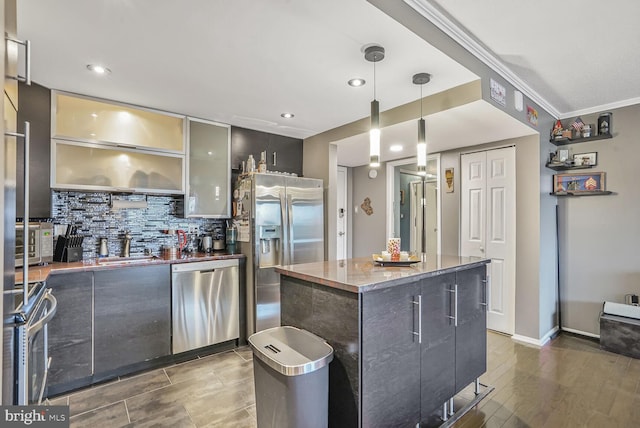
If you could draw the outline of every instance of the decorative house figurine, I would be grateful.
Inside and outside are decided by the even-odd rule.
[[[612,113],[604,113],[599,116],[597,123],[598,129],[598,134],[603,135],[607,135],[612,133]]]
[[[563,126],[560,120],[557,120],[551,132],[551,137],[554,139],[561,139],[562,137]]]

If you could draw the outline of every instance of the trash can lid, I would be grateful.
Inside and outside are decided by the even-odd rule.
[[[318,370],[331,362],[333,358],[333,348],[321,338],[305,330],[289,326],[282,326],[260,331],[250,336],[248,340],[255,356],[273,369],[286,376],[297,376]]]

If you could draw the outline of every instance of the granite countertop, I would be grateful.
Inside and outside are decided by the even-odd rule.
[[[482,258],[440,255],[426,256],[426,261],[420,262],[404,267],[397,266],[381,267],[370,258],[361,258],[320,262],[281,266],[274,267],[276,271],[284,275],[355,293],[360,293],[412,282],[418,279],[456,271],[486,264],[491,260]]]
[[[235,259],[246,258],[243,254],[220,251],[212,253],[201,253],[185,254],[178,258],[173,258],[161,256],[152,257],[146,256],[133,256],[128,258],[110,257],[103,259],[98,258],[69,263],[63,262],[55,262],[42,266],[29,266],[29,282],[44,281],[49,275],[59,273],[66,273],[112,269],[119,269],[129,267],[136,267],[163,264],[172,264],[214,260]],[[17,284],[22,282],[23,273],[22,268],[17,268],[15,282]]]

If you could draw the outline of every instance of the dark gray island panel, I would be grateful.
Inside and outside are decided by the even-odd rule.
[[[282,324],[303,328],[325,339],[336,351],[330,367],[329,418],[331,427],[378,427],[401,426],[411,427],[438,419],[446,402],[486,371],[486,264],[488,260],[448,260],[448,266],[432,268],[425,262],[416,267],[382,268],[360,259],[342,261],[315,263],[281,267],[276,269],[281,275]]]
[[[327,340],[334,349],[334,358],[329,367],[329,427],[352,427],[358,425],[359,365],[360,348],[359,343],[359,299],[357,294],[327,287],[290,277],[281,276],[281,299],[282,325],[294,326],[311,332]]]

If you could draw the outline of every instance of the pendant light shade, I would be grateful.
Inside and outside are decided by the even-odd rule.
[[[426,124],[424,119],[420,118],[418,122],[418,132],[417,155],[417,170],[419,175],[426,175],[427,153],[427,148],[425,136],[426,132]]]
[[[374,77],[373,81],[374,91],[374,99],[371,103],[371,115],[370,138],[370,167],[376,167],[380,166],[380,137],[381,135],[379,121],[379,102],[375,99],[376,97],[375,63],[384,59],[385,51],[383,47],[375,45],[374,46],[370,46],[365,49],[365,58],[366,60],[374,63]]]
[[[423,117],[422,108],[422,86],[430,81],[430,74],[426,73],[419,73],[413,76],[413,83],[419,85],[420,85],[420,118],[418,122],[418,131],[417,154],[417,170],[419,175],[426,175],[427,155],[426,132],[426,123]]]
[[[370,167],[378,167],[380,164],[380,139],[379,116],[379,103],[376,99],[371,102],[371,115],[370,138]]]

